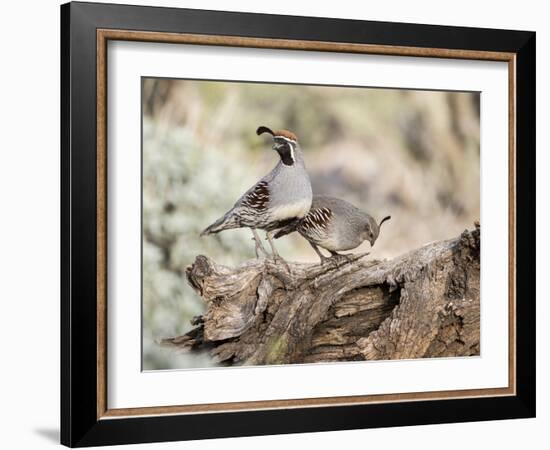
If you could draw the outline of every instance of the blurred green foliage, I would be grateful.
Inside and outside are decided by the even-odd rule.
[[[165,369],[212,366],[209,356],[177,355],[156,345],[159,338],[183,334],[191,328],[190,319],[204,311],[202,301],[184,281],[184,270],[198,254],[206,254],[221,264],[234,265],[254,256],[250,230],[232,230],[200,239],[200,231],[228,210],[242,193],[275,165],[278,158],[266,136],[256,137],[255,130],[259,125],[292,130],[297,134],[303,150],[315,193],[326,193],[344,198],[378,218],[391,213],[393,219],[384,225],[380,237],[371,253],[374,258],[392,257],[432,241],[453,237],[479,219],[479,94],[471,93],[247,83],[145,79],[143,89],[143,369]],[[287,259],[316,262],[316,255],[301,237],[293,235],[277,242],[280,253]],[[367,243],[356,251],[368,250]]]

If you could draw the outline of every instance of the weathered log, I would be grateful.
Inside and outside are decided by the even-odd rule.
[[[187,280],[206,302],[207,312],[193,321],[194,328],[183,336],[164,339],[162,343],[183,351],[208,351],[218,362],[229,365],[246,364],[276,364],[479,355],[480,351],[480,231],[478,223],[473,231],[464,231],[458,238],[428,244],[393,260],[369,260],[369,256],[352,258],[349,262],[331,265],[288,263],[288,267],[270,260],[251,260],[235,268],[220,265],[201,254],[186,271]]]

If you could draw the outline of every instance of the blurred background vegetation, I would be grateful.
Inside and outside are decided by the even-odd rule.
[[[277,163],[279,156],[271,149],[272,141],[265,136],[256,137],[255,130],[260,125],[294,131],[303,150],[315,193],[330,194],[347,200],[379,219],[386,215],[393,216],[383,227],[379,238],[371,252],[372,258],[391,258],[432,241],[455,237],[479,218],[480,147],[479,94],[471,93],[250,83],[154,79],[146,78],[143,85],[143,370],[206,367],[214,365],[208,356],[179,355],[156,344],[159,338],[183,334],[191,329],[190,318],[204,312],[202,301],[186,283],[183,270],[200,254],[205,254],[222,264],[233,265],[255,256],[250,230],[229,230],[214,236],[199,238],[200,231],[228,210],[242,194]],[[295,234],[278,241],[278,249],[282,256],[293,261],[317,262],[318,258],[304,239]],[[369,251],[367,243],[354,251]]]

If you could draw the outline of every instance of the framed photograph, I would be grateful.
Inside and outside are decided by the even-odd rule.
[[[535,417],[535,32],[70,2],[61,6],[61,200],[62,204],[61,391],[61,442],[70,447]]]

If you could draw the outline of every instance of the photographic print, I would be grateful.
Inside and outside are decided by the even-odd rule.
[[[142,77],[142,308],[143,370],[185,369],[250,365],[321,363],[401,359],[480,356],[480,224],[480,97],[478,92],[465,92],[152,78]]]

